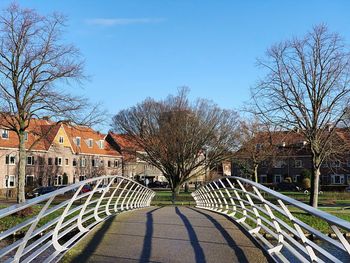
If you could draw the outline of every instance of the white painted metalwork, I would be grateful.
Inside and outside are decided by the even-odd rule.
[[[14,218],[18,213],[27,209],[32,209],[33,215],[21,223],[14,226],[0,233],[0,262],[48,262],[55,261],[82,237],[88,233],[94,226],[118,212],[142,208],[150,205],[151,201],[155,195],[154,191],[130,179],[120,176],[101,176],[76,183],[41,196],[28,200],[21,204],[11,206],[4,209],[0,210],[0,222],[6,218]],[[82,191],[86,185],[92,186],[92,190],[87,192]],[[106,180],[109,182],[105,188],[99,188]],[[17,234],[22,232],[22,236]]]
[[[350,262],[350,246],[348,236],[350,232],[350,222],[337,217],[293,199],[259,184],[243,178],[230,176],[215,180],[203,186],[192,193],[196,203],[196,207],[213,211],[224,214],[229,216],[246,229],[251,236],[257,240],[276,261],[281,262]],[[320,222],[329,226],[330,233],[326,234],[298,219],[298,215],[302,213],[317,217]]]

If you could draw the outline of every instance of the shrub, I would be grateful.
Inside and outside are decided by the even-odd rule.
[[[285,177],[284,182],[291,183],[292,183],[292,178],[290,177]]]
[[[303,169],[301,172],[301,175],[302,179],[307,178],[309,178],[310,180],[311,176],[311,171],[307,169]]]
[[[28,207],[28,208],[23,209],[15,213],[16,215],[17,216],[21,218],[23,218],[33,214],[33,209],[32,207]]]
[[[302,181],[302,188],[305,189],[310,189],[311,187],[311,182],[309,178],[304,178]]]

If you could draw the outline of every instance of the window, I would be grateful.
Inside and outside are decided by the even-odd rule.
[[[332,167],[340,167],[340,161],[336,160],[338,161],[332,161],[331,164]]]
[[[259,182],[260,183],[267,183],[267,175],[266,174],[262,174],[258,176]]]
[[[56,157],[55,160],[55,165],[60,166],[62,166],[62,158],[60,157]]]
[[[93,140],[92,139],[88,139],[88,142],[87,143],[89,148],[92,148],[93,146]]]
[[[76,145],[79,146],[81,145],[81,138],[80,137],[76,137]]]
[[[79,181],[82,181],[86,180],[86,176],[85,175],[81,175],[80,177],[79,175]]]
[[[109,159],[107,165],[109,167],[111,167],[111,161]]]
[[[53,163],[53,161],[51,157],[49,158],[48,159],[48,165],[52,165]]]
[[[11,165],[15,165],[16,160],[16,156],[14,155],[6,155],[5,162],[6,164]]]
[[[69,166],[69,159],[67,158],[65,158],[65,165],[68,166]]]
[[[101,139],[98,143],[100,149],[103,149],[104,147],[104,141],[102,140]]]
[[[276,168],[281,168],[285,167],[286,163],[284,160],[280,160],[276,161],[276,162],[274,166]]]
[[[104,165],[104,160],[100,160],[100,166],[103,167]]]
[[[98,160],[92,159],[92,167],[98,167],[98,162],[99,164]]]
[[[263,146],[262,144],[256,144],[256,150],[261,150]]]
[[[301,181],[301,177],[298,173],[297,175],[294,175],[293,178],[293,182],[298,183],[302,182]]]
[[[81,167],[85,167],[86,165],[86,159],[84,158],[83,157],[80,161],[80,165]]]
[[[64,138],[65,137],[61,136],[59,138],[59,143],[62,144],[64,143]]]
[[[73,167],[77,166],[77,162],[75,158],[74,158],[72,163]]]
[[[267,161],[265,160],[261,162],[261,166],[263,167],[267,167],[268,165]]]
[[[2,135],[1,135],[3,139],[8,139],[9,137],[9,130],[5,129],[2,130]]]
[[[114,162],[115,167],[118,167],[119,166],[119,162],[120,161],[116,160]]]
[[[45,161],[44,157],[40,156],[38,157],[37,157],[39,164],[40,165],[44,165],[44,159]]]
[[[34,186],[34,175],[26,175],[26,186]]]
[[[34,156],[27,156],[27,165],[34,165]]]
[[[14,188],[15,186],[15,176],[13,175],[8,175],[7,177],[6,175],[5,186],[7,188]]]
[[[24,137],[25,141],[28,141],[28,132],[24,132]]]
[[[331,176],[332,184],[344,184],[344,175],[341,175],[335,174]]]
[[[62,176],[60,175],[56,175],[54,179],[54,185],[62,185]]]
[[[275,183],[279,183],[283,180],[282,179],[281,175],[277,174],[275,175],[274,176],[274,181]]]
[[[302,168],[303,164],[302,165],[302,160],[295,160],[295,168]]]

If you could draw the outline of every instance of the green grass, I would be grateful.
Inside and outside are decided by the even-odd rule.
[[[325,205],[325,206],[330,205],[349,205],[350,207],[350,193],[348,192],[324,192],[321,194],[319,194],[319,204],[320,206]],[[302,192],[281,192],[281,193],[299,201],[307,203],[308,202],[310,197],[309,195]]]
[[[156,195],[153,199],[151,205],[165,206],[166,205],[172,205],[172,192],[168,190],[156,190]],[[177,195],[175,205],[195,205],[195,203],[193,198],[190,193],[181,192]]]

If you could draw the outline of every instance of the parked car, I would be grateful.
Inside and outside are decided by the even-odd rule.
[[[168,184],[167,182],[154,181],[154,182],[148,184],[148,187],[151,188],[165,188],[169,185]]]
[[[90,185],[86,184],[86,186],[85,184],[81,190],[81,193],[86,193],[92,190],[92,187]]]
[[[278,184],[277,183],[276,190],[279,191],[300,191],[301,189],[300,187],[293,183],[287,182],[282,182]]]
[[[34,198],[38,196],[46,194],[54,191],[58,189],[57,188],[53,186],[48,186],[46,187],[39,187],[34,189],[26,194],[26,197],[29,198]]]
[[[102,195],[102,193],[107,191],[108,193],[109,189],[107,186],[108,185],[99,185],[96,190],[96,192],[101,193]]]

